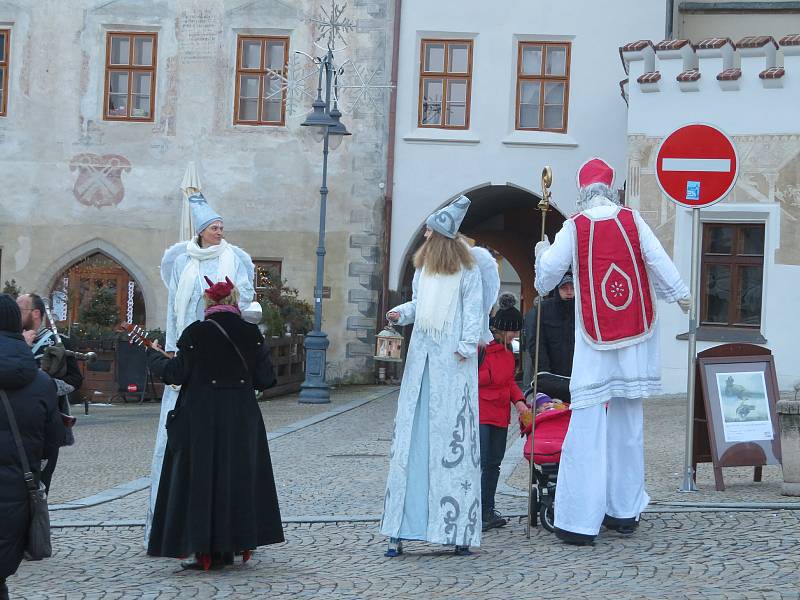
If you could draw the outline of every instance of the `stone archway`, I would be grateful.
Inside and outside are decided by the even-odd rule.
[[[529,310],[536,295],[534,287],[534,247],[541,234],[541,213],[537,208],[540,197],[531,191],[513,184],[499,185],[488,184],[463,193],[473,201],[461,227],[461,233],[475,240],[478,245],[486,246],[504,257],[511,265],[520,277],[522,288],[521,309],[523,313]],[[419,231],[408,247],[400,292],[404,298],[410,298],[413,273],[412,256],[422,242],[423,227],[421,223]],[[556,233],[560,230],[565,218],[552,204],[546,223],[546,231],[551,241]]]
[[[156,307],[156,298],[145,274],[132,259],[109,242],[96,238],[72,249],[50,264],[49,268],[40,276],[35,288],[50,296],[54,291],[64,289],[63,281],[65,277],[73,279],[67,286],[63,300],[67,302],[66,317],[71,321],[75,316],[77,308],[75,304],[83,300],[79,295],[84,292],[89,293],[98,286],[106,286],[113,289],[120,312],[121,320],[126,320],[129,294],[132,299],[134,312],[137,322],[145,323],[147,307]],[[127,290],[129,282],[133,284],[133,290]],[[83,286],[86,290],[81,290],[79,286]]]

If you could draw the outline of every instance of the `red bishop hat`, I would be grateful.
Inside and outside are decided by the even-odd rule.
[[[226,275],[225,281],[214,283],[206,276],[203,277],[209,286],[203,293],[216,302],[218,302],[228,296],[235,286]]]
[[[614,169],[602,159],[595,157],[584,162],[577,172],[577,179],[578,189],[580,190],[592,184],[599,183],[612,187],[614,176]]]

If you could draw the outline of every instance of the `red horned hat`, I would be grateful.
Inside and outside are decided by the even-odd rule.
[[[218,302],[228,296],[234,288],[234,285],[226,275],[225,281],[214,283],[206,276],[203,277],[209,286],[203,293],[216,302]]]
[[[581,190],[589,185],[596,183],[602,183],[612,188],[615,173],[613,168],[609,164],[603,160],[595,157],[583,163],[577,173],[578,189]]]

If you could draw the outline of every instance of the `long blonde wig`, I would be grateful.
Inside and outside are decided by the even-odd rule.
[[[462,268],[471,268],[475,263],[466,240],[459,233],[455,239],[444,236],[433,230],[430,236],[417,251],[414,255],[414,265],[416,269],[424,268],[428,274],[454,274]]]

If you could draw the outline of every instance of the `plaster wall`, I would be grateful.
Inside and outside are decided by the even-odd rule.
[[[11,0],[0,3],[0,25],[11,29],[8,117],[0,118],[1,178],[0,214],[1,280],[14,278],[24,289],[41,291],[61,269],[93,250],[105,251],[133,272],[144,290],[149,327],[164,326],[166,293],[157,271],[164,249],[178,240],[182,195],[179,188],[188,161],[196,161],[208,202],[224,216],[227,238],[257,258],[283,260],[283,276],[312,303],[315,273],[322,149],[308,129],[299,127],[314,98],[317,77],[299,78],[313,69],[295,50],[318,56],[322,51],[313,44],[317,31],[312,21],[329,2],[266,0],[80,0],[46,3]],[[373,100],[346,108],[343,121],[352,133],[330,157],[325,285],[331,287],[331,299],[324,302],[325,329],[331,338],[329,374],[334,382],[370,376],[378,292],[388,106],[386,90],[371,90]],[[237,34],[284,35],[290,38],[290,71],[299,88],[285,126],[233,125]],[[106,33],[110,31],[146,31],[158,33],[156,99],[153,123],[103,121],[103,98]],[[393,8],[389,0],[355,0],[345,10],[355,27],[346,35],[349,47],[336,55],[340,64],[348,60],[347,84],[358,83],[354,68],[377,74],[372,83],[381,83],[390,69]],[[85,184],[98,176],[102,189],[95,198],[85,193]]]
[[[800,57],[795,46],[781,47],[776,62],[782,58],[786,73],[779,81],[759,79],[759,73],[772,64],[770,44],[761,49],[738,50],[728,46],[718,50],[692,50],[684,57],[662,52],[648,68],[643,59],[652,49],[624,54],[630,68],[628,131],[629,135],[628,202],[640,210],[672,256],[687,285],[690,279],[691,257],[691,212],[677,207],[661,193],[655,179],[657,146],[667,134],[686,123],[705,122],[716,126],[733,138],[740,164],[737,184],[724,200],[700,211],[702,222],[749,222],[765,224],[765,242],[761,334],[775,357],[779,386],[785,390],[800,379],[800,365],[796,358],[796,341],[800,335],[800,325],[793,315],[800,302],[800,245],[797,241],[800,234],[800,114],[796,109],[800,92]],[[687,342],[675,338],[688,330],[687,319],[676,306],[659,304],[664,391],[671,393],[685,392],[687,367]],[[685,91],[675,79],[685,63],[698,59],[700,75],[695,91]],[[742,65],[741,79],[737,82],[720,82],[716,77],[726,61]],[[663,76],[656,87],[636,83],[646,68],[660,71]],[[698,352],[722,342],[698,342]]]
[[[471,3],[468,11],[456,0],[405,0],[402,10],[395,155],[396,159],[391,240],[390,287],[396,290],[416,233],[430,213],[459,194],[482,186],[511,184],[539,194],[541,168],[551,164],[554,174],[552,201],[566,215],[573,213],[577,192],[574,175],[582,162],[596,155],[606,158],[617,170],[617,185],[622,186],[626,156],[626,104],[620,99],[618,49],[633,29],[654,38],[664,31],[665,10],[659,3],[621,0],[610,10],[608,5],[587,0],[569,2],[510,0],[500,9],[492,3]],[[570,77],[568,128],[566,133],[515,131],[516,77],[518,42],[532,40],[572,42]],[[463,38],[474,40],[470,127],[463,131],[418,128],[420,41],[426,38]]]

